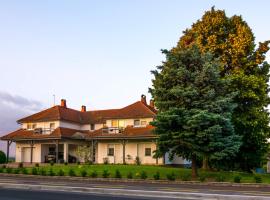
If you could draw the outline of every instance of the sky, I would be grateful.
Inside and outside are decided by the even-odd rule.
[[[28,0],[12,0],[6,1],[0,0],[0,136],[17,128],[16,120],[45,108],[52,106],[54,102],[53,95],[55,95],[56,105],[63,98],[67,100],[67,106],[77,109],[82,105],[86,105],[88,110],[115,108],[123,107],[140,99],[140,94],[146,94],[149,100],[148,89],[151,85],[152,76],[150,72],[165,58],[161,53],[160,49],[169,49],[176,45],[184,30],[188,28],[213,6],[217,9],[225,10],[228,16],[241,15],[252,29],[257,42],[270,39],[269,12],[270,0],[202,0],[116,0],[112,1],[108,0],[48,0],[44,1]],[[1,142],[0,149],[5,149],[5,145]],[[266,60],[270,61],[269,53]]]

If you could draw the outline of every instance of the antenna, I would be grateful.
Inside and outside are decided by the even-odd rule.
[[[55,106],[55,94],[53,94],[53,106]]]

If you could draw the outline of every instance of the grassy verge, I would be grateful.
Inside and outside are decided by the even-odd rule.
[[[15,169],[5,168],[0,168],[0,173],[31,174],[37,175],[52,176],[77,176],[90,177],[97,178],[95,177],[108,178],[118,178],[141,179],[170,180],[172,181],[176,180],[189,181],[191,180],[191,170],[189,169],[173,167],[164,166],[124,165],[79,165],[75,164],[64,165],[56,164],[52,166],[44,166],[28,168],[23,168],[25,167]],[[199,176],[197,181],[206,182],[212,181],[219,182],[230,182],[253,183],[266,183],[270,184],[270,174],[257,174],[238,172],[206,172],[199,169]]]

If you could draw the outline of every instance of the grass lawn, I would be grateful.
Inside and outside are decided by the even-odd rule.
[[[65,173],[61,175],[69,175],[71,169],[75,172],[74,176],[82,176],[82,171],[85,171],[86,176],[91,176],[91,173],[96,172],[98,177],[103,177],[104,170],[107,170],[109,173],[109,177],[114,178],[116,170],[118,170],[123,178],[127,178],[128,174],[131,173],[133,179],[141,179],[141,175],[144,170],[148,180],[149,179],[154,179],[154,175],[158,171],[160,175],[160,179],[168,179],[166,175],[174,173],[176,180],[181,180],[186,181],[191,180],[191,169],[167,166],[163,166],[131,165],[84,165],[72,164],[66,165],[60,164],[51,165],[36,167],[37,174],[41,174],[41,171],[46,171],[46,175],[50,175],[50,171],[53,171],[53,175],[58,175],[60,170],[61,170]],[[199,176],[198,181],[208,181],[231,182],[235,182],[235,177],[240,175],[241,179],[241,183],[255,183],[256,181],[254,177],[260,177],[263,183],[270,183],[270,174],[263,174],[261,175],[248,173],[238,172],[213,172],[215,171],[207,172],[199,170]],[[31,174],[32,172],[32,168],[24,168],[24,170],[17,171],[17,173],[25,173],[22,171],[27,171],[26,173]],[[7,168],[1,171],[3,172],[7,172]],[[15,170],[13,168],[12,172],[7,173],[14,173]]]

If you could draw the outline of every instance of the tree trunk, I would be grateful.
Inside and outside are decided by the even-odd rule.
[[[202,169],[205,170],[209,170],[210,169],[209,166],[209,160],[208,156],[204,155],[206,156],[203,156],[203,164]]]
[[[196,161],[197,161],[196,155],[192,155],[192,178],[197,178],[198,173],[197,170],[197,165]]]

